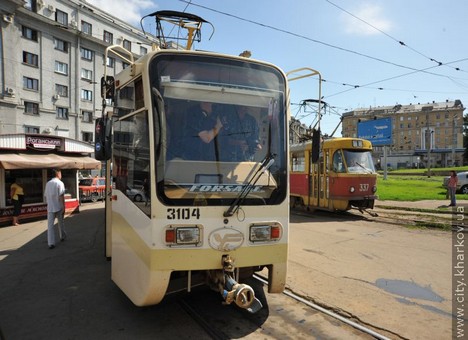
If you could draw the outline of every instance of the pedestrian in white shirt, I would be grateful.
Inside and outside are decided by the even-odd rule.
[[[44,195],[47,204],[48,228],[48,234],[47,232],[49,250],[55,248],[55,235],[54,226],[55,218],[57,218],[58,224],[59,236],[61,241],[65,240],[67,235],[64,229],[64,227],[65,197],[64,199],[65,189],[64,183],[61,181],[62,175],[60,169],[54,169],[53,172],[55,176],[46,184]]]

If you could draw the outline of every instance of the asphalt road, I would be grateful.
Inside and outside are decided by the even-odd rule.
[[[384,330],[394,338],[427,339],[448,339],[451,335],[451,232],[408,228],[356,219],[346,220],[318,213],[311,216],[291,215],[290,252],[288,272],[288,287],[303,296],[348,315],[361,322]],[[191,318],[184,318],[183,324],[174,323],[174,316],[182,316],[186,312],[172,299],[165,299],[161,305],[142,308],[133,305],[110,279],[110,263],[104,257],[103,203],[83,204],[81,213],[65,218],[69,239],[50,251],[47,246],[45,220],[25,224],[18,227],[0,227],[0,328],[6,340],[26,339],[148,339],[156,337],[163,339],[207,339],[207,333]],[[246,329],[238,328],[235,338],[264,339],[260,326]],[[282,322],[270,314],[270,318],[277,324]],[[318,338],[327,338],[326,334],[333,334],[331,329]],[[272,304],[276,298],[269,298]]]
[[[417,339],[451,339],[452,313],[451,244],[452,232],[418,228],[410,228],[393,224],[379,223],[353,219],[334,220],[327,214],[318,213],[312,216],[291,215],[290,246],[288,273],[288,286],[299,293],[355,318],[365,324],[393,333],[394,338]]]

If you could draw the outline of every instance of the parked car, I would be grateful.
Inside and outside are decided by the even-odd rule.
[[[468,171],[464,171],[466,172],[461,172],[457,174],[458,180],[457,188],[457,192],[464,194],[468,194]],[[448,183],[450,176],[448,176],[444,178],[443,182],[443,186],[444,188],[448,188]]]
[[[96,202],[99,200],[104,200],[105,196],[105,177],[95,177],[93,178],[87,178],[79,180],[79,192],[80,202],[89,201]]]
[[[127,196],[131,199],[136,202],[141,202],[146,199],[145,196],[145,195],[142,189],[134,188],[127,186],[126,193]]]

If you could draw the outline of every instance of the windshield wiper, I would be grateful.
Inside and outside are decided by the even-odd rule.
[[[374,172],[364,166],[358,162],[355,162],[355,164],[362,168],[366,171],[370,173],[371,174]]]
[[[259,168],[251,178],[247,184],[239,194],[228,209],[223,214],[224,217],[229,217],[233,215],[239,208],[243,201],[254,187],[257,182],[260,178],[273,164],[275,160],[274,157],[277,155],[273,154],[267,154],[267,155],[262,162]]]

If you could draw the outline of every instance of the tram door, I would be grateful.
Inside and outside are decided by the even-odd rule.
[[[311,152],[308,152],[308,156],[309,172],[310,176],[309,177],[309,195],[308,199],[309,201],[307,202],[308,206],[317,207],[319,203],[319,173],[318,164],[316,163],[312,163],[312,161]]]
[[[328,170],[328,161],[329,155],[328,151],[325,153],[321,152],[319,159],[317,163],[312,163],[312,158],[310,152],[309,154],[310,184],[309,193],[310,193],[308,205],[316,207],[329,208],[329,193]]]
[[[320,155],[318,167],[319,171],[318,178],[319,191],[318,192],[318,206],[322,208],[329,208],[330,201],[329,200],[329,150],[323,150]]]

